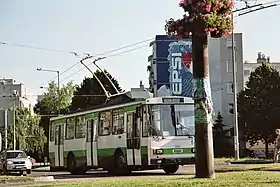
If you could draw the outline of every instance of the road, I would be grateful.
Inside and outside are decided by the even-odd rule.
[[[42,171],[34,170],[31,175],[31,176],[35,177],[44,176],[53,176],[56,181],[69,181],[76,180],[74,181],[81,180],[89,180],[101,178],[113,178],[118,176],[113,176],[109,175],[106,171],[89,171],[84,175],[72,175],[68,172],[54,172]],[[166,175],[163,170],[150,170],[148,171],[140,171],[134,172],[129,176],[122,176],[125,177],[146,177],[150,176],[154,177],[159,176],[164,176]],[[194,165],[190,165],[186,166],[180,167],[178,171],[173,175],[192,175],[195,173],[195,169]]]

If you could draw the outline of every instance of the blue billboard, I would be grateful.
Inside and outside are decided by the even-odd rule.
[[[191,39],[179,41],[172,37],[165,35],[157,35],[154,43],[156,56],[154,60],[156,64],[155,74],[156,76],[156,96],[170,96],[172,95],[177,96],[193,97],[193,86],[192,82],[193,78],[192,63],[192,44]]]

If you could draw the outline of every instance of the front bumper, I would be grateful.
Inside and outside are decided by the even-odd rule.
[[[24,171],[29,170],[33,167],[32,166],[20,165],[19,165],[7,165],[7,171]]]
[[[195,157],[191,157],[189,158],[161,158],[151,159],[151,165],[172,165],[177,164],[175,165],[180,165],[195,164],[196,160]]]

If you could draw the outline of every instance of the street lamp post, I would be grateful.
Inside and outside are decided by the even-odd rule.
[[[37,68],[37,71],[39,71],[52,72],[57,73],[57,77],[58,87],[57,91],[58,93],[58,115],[60,115],[60,72],[57,70],[51,70],[47,69]]]

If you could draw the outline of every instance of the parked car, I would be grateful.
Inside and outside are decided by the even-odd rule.
[[[266,157],[265,153],[262,151],[255,151],[254,153],[253,151],[252,157],[255,158],[260,158],[265,159]]]
[[[29,156],[27,156],[25,152],[20,150],[6,150],[8,151],[3,151],[0,155],[0,160],[1,158],[0,165],[0,170],[4,172],[4,173],[15,172],[19,172],[22,176],[25,171],[27,173],[25,174],[30,174],[32,169],[32,163]]]

